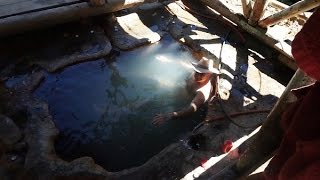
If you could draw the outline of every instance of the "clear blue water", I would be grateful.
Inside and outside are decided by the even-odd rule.
[[[201,112],[189,118],[171,121],[159,127],[151,125],[152,118],[158,113],[171,112],[189,104],[194,96],[185,90],[185,80],[192,72],[189,63],[193,58],[188,50],[167,36],[159,43],[137,49],[132,51],[124,52],[112,60],[107,58],[83,63],[66,68],[60,72],[47,75],[46,79],[33,95],[49,103],[50,110],[55,120],[56,125],[61,132],[56,143],[56,150],[58,155],[67,160],[83,156],[91,156],[99,164],[111,172],[135,166],[141,165],[168,145],[180,139],[201,120]]]

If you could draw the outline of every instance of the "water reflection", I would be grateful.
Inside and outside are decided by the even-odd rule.
[[[171,122],[160,127],[151,126],[152,117],[159,112],[169,112],[184,107],[194,97],[185,90],[185,79],[192,73],[189,63],[192,59],[191,54],[179,44],[167,37],[159,43],[151,46],[145,47],[128,52],[123,52],[113,60],[109,59],[83,63],[70,67],[59,73],[49,74],[45,81],[34,94],[47,101],[61,133],[56,145],[56,149],[59,155],[68,160],[85,155],[94,157],[95,161],[109,170],[114,171],[142,164],[169,144],[175,141],[185,133],[192,129],[199,121],[198,114],[185,120]],[[126,159],[125,163],[118,159]]]

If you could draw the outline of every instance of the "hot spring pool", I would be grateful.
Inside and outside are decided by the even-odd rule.
[[[120,52],[120,55],[112,59],[105,58],[68,67],[60,72],[47,75],[45,80],[35,92],[34,96],[48,102],[51,113],[54,117],[56,126],[61,131],[56,143],[57,154],[67,161],[83,156],[92,156],[97,163],[110,171],[116,171],[127,168],[141,165],[168,145],[180,139],[196,125],[201,121],[202,111],[189,118],[169,122],[157,128],[150,123],[157,113],[174,111],[189,104],[194,96],[185,90],[185,79],[193,72],[189,62],[193,59],[190,52],[184,47],[167,36],[159,43],[126,52]]]

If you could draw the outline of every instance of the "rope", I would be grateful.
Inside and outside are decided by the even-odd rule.
[[[270,109],[266,110],[256,110],[240,112],[232,113],[228,115],[230,118],[233,117],[241,116],[251,114],[268,113],[272,110]],[[193,130],[192,132],[196,131],[198,129],[203,125],[206,123],[210,123],[215,121],[225,119],[226,117],[226,115],[222,115],[224,116],[220,116],[207,119],[198,124]],[[250,127],[251,128],[255,128],[261,125],[261,123],[258,124],[258,125]],[[244,127],[243,125],[243,128],[250,128],[248,127]],[[232,122],[234,122],[233,120]],[[237,125],[238,127],[238,124]]]
[[[215,97],[216,97],[219,103],[222,110],[225,115],[223,116],[212,119],[206,120],[202,122],[194,128],[193,132],[203,125],[203,124],[207,122],[211,122],[214,120],[222,119],[226,118],[227,119],[233,124],[241,128],[248,129],[256,128],[257,127],[261,125],[262,123],[257,124],[259,125],[251,126],[244,126],[237,123],[231,118],[234,117],[242,115],[257,113],[267,113],[271,111],[269,110],[257,110],[244,112],[240,112],[232,114],[229,115],[226,111],[222,103],[218,93],[219,89],[219,74],[216,79],[216,91],[214,92],[214,96],[211,98],[209,102],[212,102]],[[221,43],[221,47],[218,60],[219,67],[219,71],[221,69],[222,59],[222,52],[224,45],[228,38],[230,34],[231,30],[229,30],[225,37],[222,41]],[[238,31],[240,35],[240,37],[242,37],[244,41],[244,39],[242,35],[239,31],[235,29],[237,33]],[[209,18],[212,19],[214,18]]]

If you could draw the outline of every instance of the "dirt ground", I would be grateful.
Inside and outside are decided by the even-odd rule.
[[[0,176],[13,179],[28,179],[41,178],[62,179],[135,179],[208,179],[236,161],[250,143],[245,141],[266,118],[269,112],[279,98],[294,72],[277,61],[278,53],[274,50],[228,22],[223,20],[217,15],[210,14],[211,18],[193,14],[185,10],[184,5],[180,1],[171,3],[137,7],[112,14],[54,27],[49,29],[35,31],[2,39],[0,43],[0,112],[4,117],[0,116],[1,120],[9,118],[7,126],[14,129],[10,135],[0,132],[1,145],[0,150],[1,159]],[[140,166],[116,172],[109,172],[98,165],[89,157],[83,157],[67,162],[59,158],[54,152],[54,139],[58,134],[47,104],[36,99],[32,95],[33,91],[45,77],[45,73],[58,71],[74,64],[107,56],[112,56],[112,49],[128,50],[159,41],[164,34],[169,34],[178,41],[184,44],[197,54],[201,53],[212,58],[217,62],[221,61],[221,68],[222,74],[219,81],[219,92],[220,98],[209,103],[206,120],[198,126],[183,139],[167,147],[144,164]],[[288,35],[280,37],[291,39],[302,26],[292,21],[278,24],[294,28],[284,28]],[[221,147],[226,140],[234,141],[234,146],[230,152],[226,153],[222,152]],[[237,14],[242,3],[238,1],[225,1],[228,7],[232,7]],[[12,77],[21,77],[20,81],[10,87],[5,87],[5,82]],[[199,4],[193,9],[204,14],[213,12]],[[10,142],[1,142],[8,137],[16,137]],[[249,112],[241,116],[236,115],[243,112]]]

